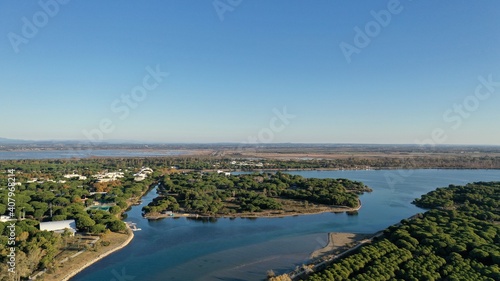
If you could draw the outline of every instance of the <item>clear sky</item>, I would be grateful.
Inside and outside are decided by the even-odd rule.
[[[249,142],[364,143],[406,143],[429,142],[451,144],[500,144],[500,16],[500,0],[471,1],[392,0],[374,1],[237,0],[75,1],[61,0],[19,1],[0,1],[0,137],[37,140],[56,139],[115,139],[172,142]]]

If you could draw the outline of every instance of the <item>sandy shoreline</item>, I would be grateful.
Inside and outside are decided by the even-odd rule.
[[[328,234],[328,238],[329,238],[328,242],[326,246],[313,252],[310,257],[311,259],[315,259],[326,255],[331,254],[336,250],[346,246],[351,243],[358,241],[361,238],[358,236],[365,236],[353,233],[341,233],[333,232]]]
[[[128,227],[128,232],[129,237],[123,243],[118,246],[103,253],[98,256],[90,261],[87,262],[78,268],[72,271],[65,276],[60,280],[62,281],[66,281],[73,277],[88,267],[100,260],[113,253],[122,249],[128,245],[132,240],[134,238],[134,234],[132,230]]]
[[[86,268],[106,257],[111,254],[124,248],[131,242],[134,237],[134,232],[126,222],[128,238],[116,247],[105,252],[99,255],[95,258],[91,260],[86,262],[63,277],[62,281],[66,281],[73,277],[82,271]],[[127,209],[119,215],[122,216],[126,211],[127,213],[128,208],[131,208],[135,202],[128,202]],[[149,189],[142,193],[138,200],[141,200],[146,194],[153,189]]]
[[[227,215],[203,215],[191,213],[173,213],[173,215],[163,214],[146,214],[144,218],[153,220],[167,218],[179,218],[183,217],[190,218],[250,218],[276,218],[296,216],[309,215],[313,215],[325,213],[341,213],[356,212],[360,210],[362,206],[362,201],[358,197],[358,206],[353,208],[351,207],[334,207],[322,206],[316,207],[314,211],[308,212],[284,211],[279,212],[275,211],[267,211],[256,213],[243,213]]]

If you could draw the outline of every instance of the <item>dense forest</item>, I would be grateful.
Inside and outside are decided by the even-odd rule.
[[[462,186],[450,186],[446,188],[440,188],[427,194],[413,202],[418,206],[431,209],[423,214],[402,222],[385,230],[383,236],[378,239],[374,239],[373,243],[363,246],[344,257],[338,259],[320,271],[308,276],[305,280],[458,280],[500,280],[500,210],[500,182],[479,182]]]
[[[294,200],[306,204],[320,204],[332,206],[358,207],[358,195],[371,190],[362,183],[345,179],[309,179],[296,175],[292,175],[280,172],[274,173],[258,173],[235,175],[226,175],[222,173],[203,173],[191,172],[189,173],[175,173],[165,175],[161,181],[159,192],[160,196],[142,209],[146,213],[158,213],[166,211],[180,211],[208,215],[224,215],[248,212],[259,212],[265,210],[283,210],[283,200]]]

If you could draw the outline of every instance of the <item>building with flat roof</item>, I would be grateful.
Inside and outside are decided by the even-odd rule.
[[[57,233],[62,233],[67,229],[74,235],[76,232],[76,224],[75,220],[64,220],[60,221],[42,222],[41,222],[39,226],[40,230],[43,231],[43,230],[56,232]]]

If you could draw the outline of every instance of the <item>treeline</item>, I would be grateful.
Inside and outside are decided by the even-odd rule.
[[[177,173],[165,175],[160,186],[160,196],[142,209],[146,213],[157,213],[167,211],[176,211],[181,210],[206,215],[223,215],[246,212],[259,212],[265,210],[283,210],[282,200],[298,200],[310,203],[351,207],[358,206],[358,195],[371,190],[362,183],[343,179],[309,179],[296,175],[292,175],[280,172],[274,173],[257,173],[225,176],[224,174],[191,172],[189,173]]]
[[[496,182],[486,183],[481,182],[462,186],[451,186],[431,192],[414,202],[418,206],[434,209],[412,219],[402,221],[400,225],[390,227],[384,231],[383,237],[366,246],[364,246],[345,257],[336,260],[326,268],[309,276],[304,280],[452,280],[500,280],[500,227],[499,223],[500,183]]]
[[[357,156],[338,159],[316,159],[294,160],[274,160],[270,159],[263,162],[268,169],[352,169],[363,169],[367,168],[380,169],[394,168],[407,169],[429,168],[462,169],[500,169],[500,157],[487,156],[479,157],[474,157],[466,155],[462,156],[444,156],[440,157],[435,155],[424,156],[392,157],[388,156],[370,157]],[[248,170],[251,167],[241,167]]]
[[[413,201],[413,203],[422,208],[433,208],[460,211],[460,212],[472,217],[482,220],[489,221],[500,221],[500,214],[498,209],[500,202],[500,189],[497,182],[479,182],[474,184],[470,184],[463,186],[459,186],[451,185],[446,188],[439,188]]]
[[[47,159],[25,160],[0,160],[0,167],[2,171],[6,169],[14,169],[26,175],[30,174],[35,175],[44,175],[46,174],[56,176],[74,172],[75,171],[85,176],[94,174],[105,169],[110,170],[129,169],[133,169],[144,166],[153,168],[154,169],[158,167],[163,168],[174,165],[178,162],[183,162],[183,158],[161,158],[150,157],[146,158],[95,158],[73,159]]]
[[[368,168],[379,169],[395,168],[402,169],[434,168],[459,169],[500,169],[500,157],[494,156],[472,156],[468,153],[463,155],[455,154],[448,155],[444,154],[430,154],[425,156],[403,155],[390,156],[384,155],[372,157],[357,155],[335,159],[310,159],[312,158],[283,160],[275,159],[254,159],[242,158],[236,155],[232,157],[224,156],[206,156],[192,155],[165,157],[125,158],[103,158],[69,159],[25,160],[1,160],[2,169],[15,168],[35,177],[44,173],[70,173],[76,170],[87,176],[98,171],[104,166],[113,169],[147,166],[154,169],[175,167],[182,170],[215,170],[219,169],[248,171],[272,169],[284,170],[297,169],[364,169]]]
[[[223,169],[249,171],[272,169],[284,170],[305,169],[364,169],[368,168],[377,169],[385,169],[389,168],[402,169],[436,168],[453,169],[500,169],[500,157],[495,156],[445,155],[439,155],[417,156],[408,155],[407,157],[399,155],[394,157],[382,155],[375,157],[366,157],[361,155],[357,156],[334,159],[312,159],[308,158],[283,160],[266,158],[267,159],[260,159],[232,158],[200,156],[176,158],[158,159],[158,161],[163,161],[169,165],[175,166],[181,169],[203,170],[218,169]]]

